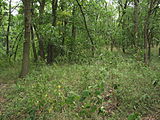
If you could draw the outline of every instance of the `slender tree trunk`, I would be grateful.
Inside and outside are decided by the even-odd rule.
[[[151,54],[151,41],[149,39],[148,44],[148,59],[150,62]]]
[[[14,49],[16,48],[16,44],[20,43],[19,42],[19,40],[22,36],[23,32],[23,29],[17,36],[15,40],[13,45],[12,46],[10,56],[10,60],[11,58],[14,54],[15,53]]]
[[[139,0],[134,0],[134,38],[133,43],[135,47],[136,45],[136,44],[138,41],[137,42],[138,38],[138,16],[139,18],[138,14],[139,10],[138,8]]]
[[[86,18],[82,8],[82,5],[78,2],[80,1],[76,0],[77,3],[81,12],[83,19],[85,27],[87,33],[91,43],[92,55],[94,55],[94,50],[95,48],[92,36],[91,35],[88,28]]]
[[[17,43],[14,54],[14,61],[16,61],[17,51],[18,51],[19,43],[21,40],[23,35],[21,34]]]
[[[37,62],[38,59],[37,52],[35,45],[34,36],[34,28],[33,30],[34,26],[33,19],[30,20],[32,21],[31,28],[31,39],[32,47],[34,58],[34,62]],[[31,18],[35,17],[34,16],[34,1],[32,1],[31,15]]]
[[[160,46],[159,48],[159,58],[160,56]]]
[[[113,36],[110,36],[111,40],[111,53],[113,51],[114,45],[114,41],[112,37]]]
[[[2,1],[0,1],[0,27],[2,24]]]
[[[9,38],[10,32],[11,18],[11,12],[12,0],[10,0],[9,3],[9,10],[8,23],[7,31],[6,40],[6,54],[9,55],[9,47],[10,49],[9,42]]]
[[[72,25],[72,33],[71,46],[71,52],[75,51],[74,50],[74,49],[73,46],[74,48],[74,43],[76,39],[76,31],[75,20],[73,18]],[[72,13],[72,17],[75,18],[76,7],[74,5]]]
[[[76,29],[75,22],[74,18],[75,18],[76,7],[74,5],[72,11],[72,16],[73,20],[72,21],[71,33],[72,39],[71,37],[70,47],[69,56],[69,60],[70,62],[72,58],[71,57],[74,51],[75,46],[76,34]]]
[[[65,42],[65,37],[66,37],[66,27],[67,27],[67,20],[66,19],[62,20],[62,26],[63,26],[63,30],[62,30],[62,43],[61,44],[63,47]],[[63,0],[61,4],[61,10],[64,11],[64,8],[65,6],[64,6],[65,3]],[[62,52],[62,51],[61,51]],[[62,54],[62,53],[61,53]]]
[[[121,3],[119,3],[122,10],[122,13],[120,21],[118,26],[120,26],[121,23],[122,27],[122,31],[123,29],[122,33],[123,37],[125,36],[125,30],[126,26],[124,16],[126,13],[126,8],[127,10],[129,0],[126,0],[124,5]],[[123,39],[121,46],[122,46],[122,49],[123,53],[126,53],[125,48],[126,50],[126,45],[125,44],[126,40],[125,43]]]
[[[63,25],[63,30],[62,41],[60,51],[61,56],[65,55],[64,54],[64,52],[63,48],[65,44],[66,32],[67,26],[67,22],[68,21],[64,20]]]
[[[45,58],[44,45],[44,40],[42,34],[39,34],[39,40],[38,38],[39,46],[39,54],[42,60],[46,59]],[[44,10],[46,1],[45,0],[41,0],[40,2],[39,0],[40,5],[39,14],[39,27],[42,23],[43,25],[43,20],[44,16],[43,18],[44,14]]]
[[[147,6],[150,6],[146,8],[148,8],[148,10],[145,18],[144,27],[144,63],[147,65],[149,63],[149,59],[150,53],[147,52],[150,52],[150,39],[149,35],[150,27],[149,29],[150,22],[150,18],[153,13],[152,14],[153,10],[152,12],[154,5],[155,2],[156,4],[156,0],[155,1],[153,0],[148,0],[148,2]]]
[[[63,31],[62,40],[62,44],[60,45],[64,46],[64,45],[66,34],[67,21],[64,21],[63,24]]]
[[[54,59],[54,55],[53,55],[55,51],[52,50],[54,50],[54,46],[52,42],[50,41],[49,40],[47,47],[47,54],[48,52],[47,57],[47,62],[48,64],[52,64],[53,63],[55,58]],[[52,0],[52,26],[55,27],[56,27],[57,12],[58,2],[58,0]]]
[[[31,34],[32,46],[34,58],[34,62],[37,62],[38,58],[36,49],[35,45],[34,36],[33,26],[31,26]]]
[[[147,17],[145,22],[144,29],[144,63],[147,64],[148,64],[148,23],[149,25],[148,21],[149,23],[148,19],[150,18]]]
[[[25,37],[23,48],[23,54],[22,67],[20,75],[20,77],[24,77],[28,74],[29,70],[29,59],[30,47],[31,31],[31,0],[23,0],[24,8],[24,24],[25,28],[24,39]]]

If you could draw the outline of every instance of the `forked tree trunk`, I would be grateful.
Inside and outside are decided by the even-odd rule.
[[[24,77],[28,74],[29,70],[29,59],[30,47],[31,31],[31,0],[23,0],[24,8],[24,24],[25,28],[24,39],[25,37],[23,48],[23,54],[22,67],[20,75],[20,77]]]

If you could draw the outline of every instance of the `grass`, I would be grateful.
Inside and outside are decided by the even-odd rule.
[[[112,120],[124,120],[126,119],[131,120],[142,119],[145,117],[149,117],[151,116],[156,119],[160,119],[160,92],[159,94],[160,86],[159,82],[160,80],[160,66],[159,59],[155,59],[150,65],[149,67],[145,66],[142,62],[138,62],[133,58],[129,57],[125,57],[120,54],[107,52],[96,57],[92,59],[87,63],[83,64],[55,64],[51,66],[42,65],[38,66],[32,65],[31,73],[24,79],[18,79],[19,64],[17,64],[7,67],[8,65],[1,70],[0,78],[1,82],[1,85],[5,86],[1,90],[1,114],[0,118],[3,120],[33,120],[37,119],[39,120],[43,119],[48,120],[46,119],[53,120],[51,119],[60,120],[105,120],[103,119]]]

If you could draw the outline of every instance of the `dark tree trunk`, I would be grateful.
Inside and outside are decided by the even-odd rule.
[[[61,45],[63,48],[65,41],[66,34],[67,20],[65,18],[63,21],[62,19],[62,24],[63,28],[62,33],[62,41]],[[64,7],[66,6],[64,6],[65,4],[64,0],[63,2],[62,0],[61,6],[61,10],[64,11]],[[61,49],[61,56],[63,54]]]
[[[63,48],[65,44],[66,32],[67,27],[67,23],[66,19],[63,23],[63,30],[62,41],[61,46],[63,47],[59,50],[61,50],[60,53],[62,56],[64,53]]]
[[[122,13],[120,21],[118,26],[123,25],[121,26],[123,31],[122,32],[123,37],[126,35],[125,30],[126,26],[126,22],[125,21],[124,16],[126,13],[126,8],[127,10],[129,0],[126,0],[123,6],[123,3],[122,3],[119,1],[120,6],[122,10]],[[122,47],[123,54],[124,53],[126,53],[125,49],[126,47],[125,42],[128,42],[123,40],[121,45]]]
[[[111,40],[111,48],[110,49],[112,53],[113,50],[115,41],[114,40],[112,36],[110,36]]]
[[[19,43],[21,40],[23,35],[21,34],[17,43],[14,54],[14,61],[16,61],[17,51],[18,51]]]
[[[146,20],[144,27],[144,63],[147,64],[148,64],[148,20]],[[147,17],[147,19],[148,19],[148,18]]]
[[[82,8],[82,5],[78,2],[80,1],[76,0],[77,3],[81,12],[83,19],[86,31],[90,40],[91,45],[92,55],[94,55],[94,50],[95,48],[92,36],[91,35],[88,28],[86,18]]]
[[[31,0],[23,0],[24,8],[24,24],[25,28],[24,39],[25,37],[23,48],[23,54],[22,67],[20,75],[20,77],[24,77],[28,74],[29,70],[29,59],[30,47],[31,31]]]
[[[148,59],[150,62],[151,54],[151,40],[149,40],[148,43]]]
[[[160,46],[159,48],[159,58],[160,56]]]
[[[10,59],[14,54],[14,50],[16,46],[16,44],[20,43],[19,42],[19,40],[22,36],[23,32],[23,29],[22,32],[20,32],[17,36],[11,49]]]
[[[31,32],[31,37],[32,47],[34,58],[34,62],[37,62],[38,59],[37,52],[35,45],[34,36],[34,28],[33,30],[34,26],[33,19],[32,19]],[[34,3],[33,2],[35,1],[32,1],[32,6],[31,10],[32,18],[34,17]]]
[[[135,47],[136,45],[136,44],[138,41],[137,42],[138,38],[138,16],[139,18],[138,14],[139,10],[138,8],[139,0],[134,0],[134,36],[133,43]]]
[[[74,43],[76,39],[76,31],[75,20],[73,18],[72,25],[72,33],[71,46],[70,45],[71,49],[71,52],[75,51],[74,50]],[[74,5],[72,13],[72,17],[75,18],[76,7]]]
[[[1,15],[0,20],[0,27],[2,24],[2,1],[0,1],[0,17]]]
[[[50,41],[49,40],[47,47],[47,54],[48,52],[47,57],[47,62],[48,64],[52,64],[53,63],[55,58],[54,59],[54,55],[53,55],[55,51],[54,50],[54,46],[52,42]],[[52,0],[52,26],[55,27],[56,27],[56,24],[57,12],[58,0]]]
[[[122,48],[123,53],[126,53],[125,48],[123,45]]]
[[[36,49],[35,45],[34,36],[33,26],[31,26],[31,36],[32,46],[34,58],[34,62],[37,62],[38,58]]]
[[[8,23],[7,29],[6,42],[6,54],[9,55],[9,47],[10,49],[9,43],[9,39],[10,31],[11,17],[11,8],[12,0],[10,0],[9,3],[9,10]]]
[[[151,40],[150,39],[150,32],[149,31],[151,30],[149,26],[150,24],[150,18],[153,13],[153,9],[157,1],[158,0],[153,1],[155,0],[149,0],[147,6],[148,6],[148,10],[145,18],[144,27],[144,63],[147,64],[149,63],[150,53],[151,49],[150,51],[151,48],[150,43]]]
[[[46,59],[45,58],[44,45],[44,40],[42,34],[39,34],[38,43],[39,41],[39,54],[42,60]],[[43,24],[43,20],[44,16],[43,18],[44,14],[44,10],[46,1],[44,0],[40,0],[39,3],[40,3],[39,16],[39,25]]]
[[[71,57],[74,51],[75,46],[76,34],[76,29],[75,22],[74,18],[75,18],[76,7],[74,5],[72,11],[72,16],[73,20],[72,21],[71,33],[72,39],[71,37],[70,47],[69,56],[69,60],[70,62],[72,58]]]

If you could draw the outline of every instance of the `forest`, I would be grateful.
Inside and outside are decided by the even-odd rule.
[[[0,0],[0,120],[160,120],[160,0]]]

